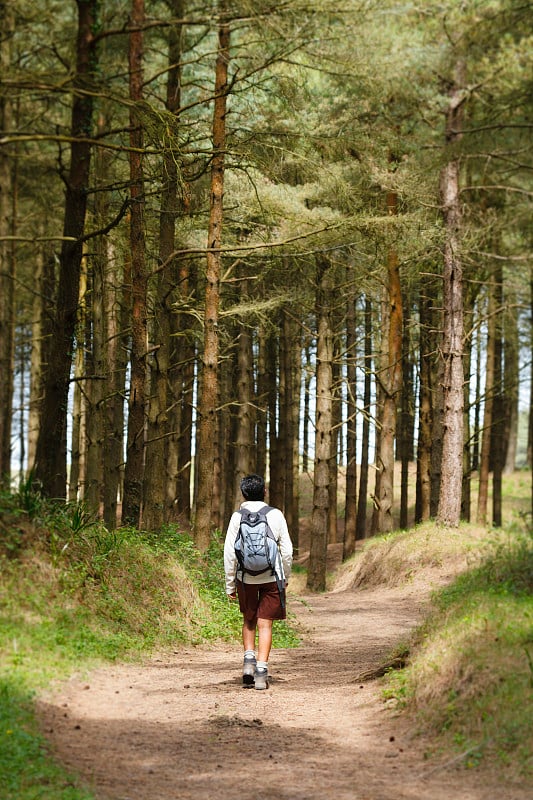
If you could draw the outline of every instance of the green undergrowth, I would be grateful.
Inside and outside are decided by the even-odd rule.
[[[94,796],[80,785],[75,777],[70,775],[50,758],[44,741],[38,729],[33,712],[33,696],[22,680],[7,676],[0,678],[0,797],[5,800],[93,800]]]
[[[511,778],[522,780],[533,776],[533,534],[524,527],[517,525],[499,534],[493,532],[478,556],[477,563],[433,596],[431,613],[413,637],[409,662],[404,670],[390,672],[386,678],[385,698],[392,698],[411,718],[417,731],[430,736],[434,744],[428,752],[428,757],[454,758],[466,768],[474,768],[482,763],[495,764]]]
[[[16,495],[0,496],[0,797],[4,800],[29,800],[36,797],[64,800],[84,800],[91,797],[47,758],[45,743],[38,734],[32,710],[32,697],[72,673],[82,674],[97,664],[138,659],[151,653],[174,650],[181,645],[200,644],[216,640],[239,641],[242,619],[237,606],[227,602],[224,585],[222,536],[215,536],[207,554],[200,556],[190,537],[171,525],[154,534],[125,528],[110,532],[93,518],[82,504],[49,503],[26,486]],[[275,625],[274,647],[296,646],[298,638],[289,622]]]

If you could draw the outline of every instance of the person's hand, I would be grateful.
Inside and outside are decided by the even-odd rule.
[[[230,594],[227,595],[229,601],[231,602],[236,600],[237,598],[235,591],[234,593]]]

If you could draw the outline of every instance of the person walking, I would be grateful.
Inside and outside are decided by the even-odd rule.
[[[224,562],[226,593],[230,601],[238,600],[240,610],[243,616],[242,636],[244,655],[242,680],[245,687],[255,686],[258,690],[267,689],[269,684],[268,661],[272,644],[272,629],[274,620],[286,619],[286,589],[292,566],[293,548],[285,517],[279,509],[265,505],[265,483],[263,478],[255,473],[242,478],[240,486],[244,500],[239,509],[232,514],[227,530],[224,548]],[[236,553],[235,546],[244,512],[266,512],[266,518],[277,544],[275,566],[257,574],[251,574],[242,568]]]

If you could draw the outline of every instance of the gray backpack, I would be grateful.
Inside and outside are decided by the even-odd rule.
[[[271,507],[265,504],[259,511],[251,511],[244,508],[240,508],[241,520],[238,533],[235,542],[235,552],[240,570],[254,576],[270,570],[272,576],[276,574],[276,562],[279,554],[277,541],[267,521],[267,514]]]

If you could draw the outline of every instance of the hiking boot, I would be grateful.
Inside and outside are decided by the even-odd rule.
[[[245,657],[243,664],[243,671],[242,682],[245,687],[251,687],[254,683],[254,675],[256,668],[256,657]]]
[[[268,689],[269,684],[268,679],[268,668],[256,668],[254,675],[255,689],[259,690]]]

